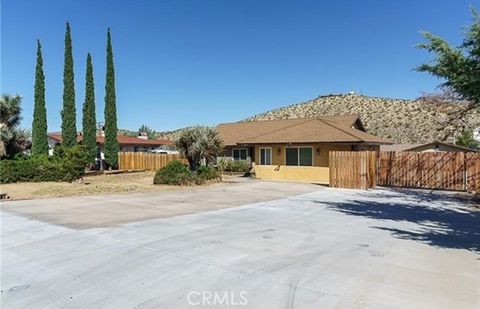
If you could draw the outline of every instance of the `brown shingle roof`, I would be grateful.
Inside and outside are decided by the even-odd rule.
[[[423,145],[424,144],[394,144],[390,145],[382,145],[380,148],[381,151],[404,151],[408,149]]]
[[[343,116],[326,116],[311,118],[302,118],[264,121],[232,123],[221,124],[216,127],[227,146],[231,146],[241,144],[257,144],[280,143],[312,143],[335,142],[382,144],[389,144],[390,142],[352,127],[358,121],[358,117],[354,115],[345,115]]]
[[[124,136],[118,135],[117,139],[120,145],[144,145],[157,146],[173,144],[170,140],[152,139],[142,139],[135,137]],[[62,137],[61,133],[57,132],[48,133],[48,137],[52,139],[56,140],[60,142],[62,141]],[[99,144],[104,144],[104,140],[105,140],[104,136],[97,136],[95,141]],[[77,142],[81,142],[83,136],[79,134],[77,136]]]

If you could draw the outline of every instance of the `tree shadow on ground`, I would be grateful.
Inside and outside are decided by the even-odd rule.
[[[470,208],[460,200],[455,195],[421,190],[391,190],[386,193],[375,191],[358,193],[359,200],[351,200],[344,202],[328,202],[327,207],[331,210],[338,211],[348,215],[364,217],[379,220],[389,220],[416,224],[415,228],[407,228],[376,226],[371,227],[391,232],[394,237],[408,240],[412,240],[440,248],[465,249],[480,254],[480,211]]]

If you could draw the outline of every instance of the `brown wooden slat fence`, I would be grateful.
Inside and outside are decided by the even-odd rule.
[[[119,152],[119,169],[131,170],[138,169],[148,170],[155,171],[166,165],[173,160],[179,160],[187,164],[187,161],[178,154],[160,154],[140,152]]]
[[[385,186],[450,190],[476,192],[480,192],[480,153],[450,152],[383,152],[361,151],[357,152],[347,151],[332,151],[330,155],[330,186],[344,188],[367,189],[376,185]]]
[[[376,152],[372,151],[329,151],[329,172],[330,186],[333,187],[357,189],[367,189],[376,185]]]
[[[462,191],[480,191],[480,154],[476,153],[452,152],[380,152],[378,172],[378,185],[385,186],[407,187],[416,188],[438,189]]]

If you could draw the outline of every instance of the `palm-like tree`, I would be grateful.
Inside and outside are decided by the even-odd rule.
[[[13,96],[4,94],[0,98],[0,157],[10,156],[15,154],[24,150],[30,136],[29,131],[22,129],[18,127],[22,118],[20,117],[21,109],[21,104],[22,98],[18,95]]]
[[[175,145],[183,157],[185,157],[189,163],[190,169],[195,171],[201,164],[203,160],[206,165],[212,162],[223,150],[223,141],[217,131],[213,127],[205,126],[195,126],[195,127],[184,129],[175,142]]]

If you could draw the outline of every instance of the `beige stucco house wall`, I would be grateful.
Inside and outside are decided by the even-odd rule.
[[[316,143],[314,144],[300,144],[291,146],[276,144],[256,145],[254,158],[253,162],[255,163],[254,168],[255,177],[259,179],[271,179],[284,180],[305,181],[323,183],[329,183],[329,152],[332,151],[379,150],[379,145],[358,147],[355,145],[349,145],[330,143]],[[287,147],[308,147],[312,148],[313,158],[313,166],[287,166],[285,160],[285,155]],[[260,165],[260,148],[268,148],[272,149],[272,165]]]
[[[326,116],[311,118],[286,119],[266,121],[220,124],[217,129],[224,140],[226,145],[223,157],[228,157],[235,160],[247,160],[252,162],[255,177],[259,179],[289,180],[325,183],[329,183],[329,151],[348,151],[379,150],[381,144],[389,142],[365,132],[363,126],[357,116],[348,115],[346,116]],[[290,161],[287,166],[287,152],[289,148],[299,148],[297,156],[290,151],[289,156]],[[312,150],[302,153],[301,148],[308,148]],[[268,160],[264,157],[268,156]]]

